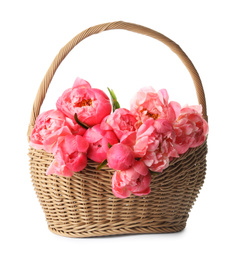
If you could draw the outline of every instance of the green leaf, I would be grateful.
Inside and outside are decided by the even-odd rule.
[[[74,118],[77,123],[81,126],[86,129],[90,128],[89,127],[88,125],[84,123],[79,120],[76,113],[75,112]]]
[[[111,148],[112,146],[108,141],[108,148]]]
[[[109,93],[110,93],[112,103],[113,113],[116,109],[120,108],[120,105],[118,101],[117,102],[117,98],[113,90],[111,90],[108,88]]]
[[[107,159],[104,160],[104,161],[97,166],[96,170],[99,170],[103,168],[103,167],[107,165]]]

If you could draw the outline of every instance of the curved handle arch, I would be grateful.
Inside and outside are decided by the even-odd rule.
[[[28,130],[28,139],[30,136],[33,128],[37,117],[39,115],[41,106],[44,100],[51,81],[57,69],[63,60],[74,47],[80,42],[86,38],[94,34],[97,34],[104,31],[116,29],[121,29],[130,31],[145,35],[151,37],[160,41],[170,48],[180,59],[183,63],[189,72],[193,80],[199,104],[201,104],[203,108],[203,116],[206,121],[207,119],[207,112],[205,95],[201,80],[198,73],[190,59],[188,57],[180,47],[180,46],[170,39],[162,34],[149,28],[139,25],[125,22],[121,21],[106,23],[94,26],[87,29],[80,33],[76,36],[61,49],[53,61],[51,65],[45,75],[42,81],[33,104],[33,108],[31,114],[30,122]]]

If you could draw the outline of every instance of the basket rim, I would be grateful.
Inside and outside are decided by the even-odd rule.
[[[204,142],[204,143],[197,147],[193,148],[189,148],[188,151],[183,154],[181,154],[178,158],[174,158],[170,161],[169,165],[162,173],[168,168],[181,161],[186,159],[189,156],[193,154],[198,150],[202,149],[206,146],[207,146],[207,136],[205,141]],[[87,158],[87,165],[91,166],[94,168],[95,168],[100,164],[96,162],[91,160],[92,159]],[[54,155],[51,153],[46,152],[44,149],[38,150],[34,148],[29,145],[29,150],[33,150],[39,152],[39,151],[43,151],[43,153],[49,154],[51,158],[54,158]],[[115,171],[115,170],[111,168],[107,165],[106,164],[103,168],[102,166],[102,170],[110,171],[111,172]],[[62,177],[68,178],[69,177],[61,176]],[[74,172],[78,174],[80,173],[78,172]],[[30,157],[30,152],[28,154]],[[150,172],[154,173],[153,171]],[[85,171],[85,168],[84,169]]]

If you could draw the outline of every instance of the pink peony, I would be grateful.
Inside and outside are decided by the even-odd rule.
[[[121,141],[133,134],[134,135],[136,128],[135,130],[136,119],[134,115],[128,110],[124,108],[118,108],[120,109],[116,109],[114,113],[110,115],[105,118],[104,119],[101,124],[101,128],[105,130],[113,130],[119,139]]]
[[[74,122],[76,121],[71,119],[67,117],[66,118],[66,124],[69,128],[70,129],[72,134],[75,135],[79,135],[83,136],[86,131],[86,129],[81,126],[76,122]]]
[[[155,121],[154,119],[148,119],[141,125],[137,132],[136,143],[134,147],[135,157],[141,157],[145,164],[153,171],[157,172],[161,172],[168,167],[170,159],[173,157],[178,157],[178,154],[174,146],[175,135],[172,124],[168,121],[164,119],[159,119]]]
[[[65,115],[73,120],[76,113],[79,120],[89,126],[92,126],[101,123],[104,117],[111,113],[111,104],[109,99],[107,95],[102,91],[98,89],[92,88],[88,82],[82,79],[77,78],[72,88],[66,90],[58,100],[56,104],[58,110],[62,111]]]
[[[174,128],[176,136],[175,143],[175,147],[178,153],[181,154],[185,153],[189,148],[192,148],[200,146],[205,140],[208,133],[208,125],[206,121],[202,118],[202,107],[200,106],[189,106],[182,109],[178,118],[175,124],[174,123]]]
[[[30,144],[33,148],[38,149],[44,149],[48,152],[52,152],[52,149],[56,142],[59,136],[63,136],[67,134],[70,134],[71,132],[70,128],[67,126],[66,119],[63,113],[57,110],[50,110],[46,112],[44,112],[37,117],[34,128],[31,134],[30,140]]]
[[[89,142],[88,157],[89,158],[94,161],[100,163],[106,159],[107,157],[107,153],[109,149],[108,144],[113,145],[119,142],[115,134],[112,130],[103,130],[100,128],[100,124],[98,124],[88,129],[84,135],[84,138]]]
[[[146,87],[139,90],[134,97],[131,102],[131,107],[130,111],[135,115],[138,121],[138,122],[142,122],[144,123],[147,119],[152,118],[155,120],[159,118],[162,119],[166,119],[171,122],[173,123],[176,119],[178,116],[180,110],[180,106],[179,103],[172,101],[169,104],[168,101],[169,97],[167,91],[164,89],[162,89],[157,92],[151,87]]]
[[[50,166],[47,171],[47,175],[54,174],[70,177],[75,173],[73,172],[78,172],[82,170],[86,167],[87,163],[87,155],[86,155],[89,145],[89,144],[84,137],[77,135],[76,136],[72,135],[67,135],[63,138],[58,138],[58,140],[54,154],[55,159]]]
[[[121,143],[119,143],[112,146],[107,153],[107,159],[109,167],[114,169],[117,170],[125,170],[131,167],[134,163],[135,162],[133,150],[128,146]]]
[[[134,165],[129,169],[124,171],[116,171],[113,176],[112,179],[112,190],[114,195],[119,198],[124,198],[129,197],[132,193],[135,195],[140,196],[149,194],[151,190],[149,186],[151,181],[151,175],[148,169],[142,161],[135,161]]]

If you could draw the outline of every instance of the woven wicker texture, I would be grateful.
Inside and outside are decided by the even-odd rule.
[[[191,149],[180,157],[173,160],[168,168],[161,173],[152,176],[151,186],[151,193],[144,197],[131,196],[125,199],[118,199],[112,194],[111,181],[114,170],[106,167],[99,171],[96,170],[97,164],[89,160],[87,166],[82,172],[76,173],[70,178],[54,175],[46,176],[46,172],[53,159],[53,155],[41,150],[29,148],[30,166],[32,180],[35,190],[45,214],[49,229],[56,234],[71,237],[84,237],[101,236],[121,234],[177,232],[185,228],[188,215],[203,184],[206,171],[206,162],[207,146],[206,141],[201,147]],[[163,35],[148,28],[139,25],[122,22],[115,22],[95,26],[88,29],[79,34],[63,47],[52,63],[41,84],[34,102],[27,134],[29,138],[50,83],[59,65],[73,47],[88,36],[107,30],[116,29],[123,29],[147,35],[159,40],[172,49],[184,63],[191,75],[197,92],[198,102],[203,106],[203,117],[207,119],[205,96],[200,78],[194,66],[187,56],[176,43]]]
[[[41,205],[44,211],[49,228],[51,231],[60,235],[71,237],[88,237],[120,234],[141,233],[155,233],[176,232],[185,228],[189,212],[192,207],[205,178],[207,146],[205,142],[203,145],[197,148],[191,149],[185,154],[179,158],[174,160],[170,166],[160,174],[152,176],[151,188],[152,190],[150,194],[144,197],[139,197],[132,195],[128,198],[124,199],[118,199],[113,195],[111,187],[111,179],[114,171],[106,167],[99,171],[96,170],[97,164],[90,160],[84,171],[74,174],[72,178],[68,178],[54,175],[46,176],[46,171],[54,157],[50,154],[30,148],[29,152],[32,181]]]

